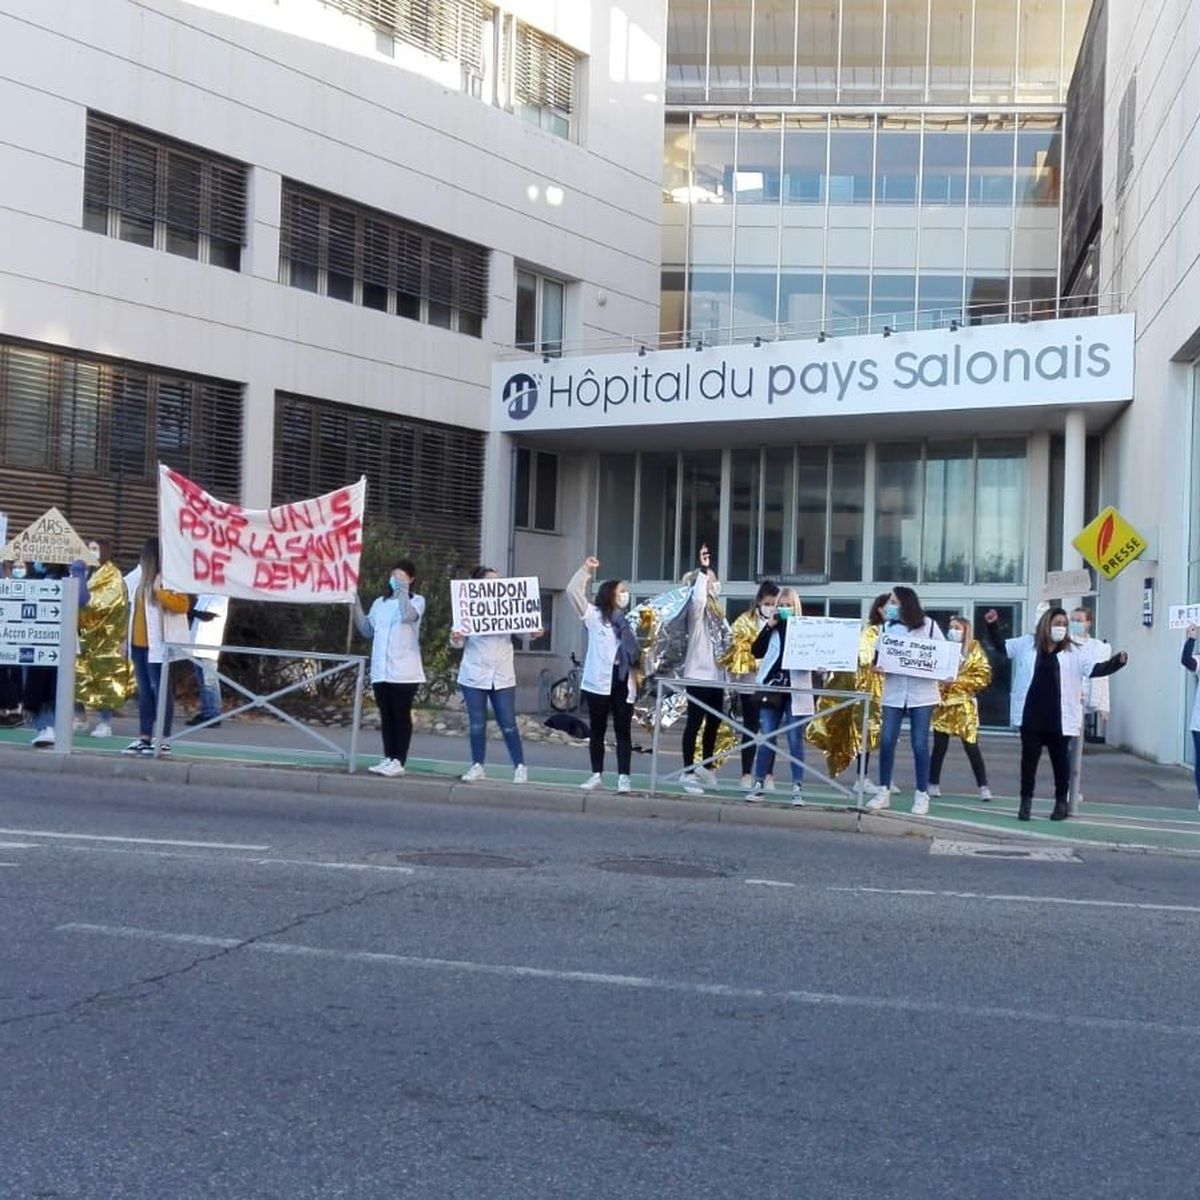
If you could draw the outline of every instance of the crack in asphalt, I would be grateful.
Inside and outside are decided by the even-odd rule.
[[[299,914],[284,924],[262,931],[206,954],[199,955],[184,965],[152,975],[137,978],[119,986],[100,990],[66,1005],[0,1018],[0,1028],[24,1022],[56,1017],[75,1017],[91,1006],[112,1001],[138,1002],[147,995],[128,995],[138,988],[153,988],[159,993],[169,981],[185,975],[209,963],[217,961],[262,941],[292,932],[312,921],[357,907],[374,900],[391,897],[404,889],[397,887],[368,891],[321,909]],[[44,1032],[52,1032],[63,1027],[67,1022],[48,1025]]]

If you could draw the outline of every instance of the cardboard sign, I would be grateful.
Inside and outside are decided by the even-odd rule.
[[[98,560],[57,508],[52,508],[17,535],[4,547],[0,561],[37,562],[55,565],[68,565],[79,560],[89,565],[98,565]]]
[[[1170,629],[1185,629],[1190,625],[1200,625],[1200,604],[1192,604],[1190,605],[1173,605],[1168,607],[1168,623]]]
[[[163,582],[167,588],[191,594],[207,593],[251,600],[297,603],[350,603],[356,598],[362,542],[366,479],[316,498],[265,510],[251,510],[219,501],[180,473],[159,465],[159,520]]]
[[[1080,569],[1048,572],[1041,593],[1042,600],[1060,599],[1067,597],[1074,597],[1092,594],[1092,581],[1090,571],[1084,567]]]
[[[1110,505],[1104,510],[1072,540],[1072,544],[1089,564],[1099,571],[1106,580],[1112,580],[1118,575],[1147,549],[1148,545],[1141,535]]]
[[[782,663],[786,670],[808,670],[855,671],[858,664],[858,649],[862,624],[859,620],[821,617],[797,617],[787,621]]]
[[[934,680],[953,680],[958,674],[962,648],[960,643],[881,632],[878,642],[877,666],[884,672]]]
[[[452,580],[451,585],[452,627],[455,632],[466,635],[493,634],[527,634],[542,630],[541,602],[538,576],[511,578]]]

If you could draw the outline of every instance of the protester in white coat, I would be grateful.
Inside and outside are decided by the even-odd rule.
[[[193,648],[193,666],[200,703],[200,711],[187,722],[191,726],[206,724],[213,728],[219,727],[222,709],[218,670],[218,663],[228,615],[229,597],[211,594],[199,595],[191,609],[191,637]]]

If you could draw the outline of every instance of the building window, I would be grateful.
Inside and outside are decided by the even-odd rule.
[[[292,395],[277,394],[273,486],[274,503],[285,503],[324,493],[367,475],[367,517],[388,521],[407,545],[420,550],[454,554],[462,568],[475,563],[480,552],[484,434],[475,431]]]
[[[381,50],[394,39],[445,61],[458,61],[468,70],[478,73],[482,70],[484,51],[484,30],[492,8],[481,0],[324,0],[325,6],[345,13],[373,27],[382,38],[379,43]]]
[[[514,524],[517,528],[552,533],[557,531],[559,460],[557,455],[521,447],[517,449]]]
[[[516,311],[514,344],[520,349],[558,357],[562,352],[566,285],[561,281],[537,274],[527,269],[518,269],[516,275]]]
[[[290,286],[481,338],[488,306],[489,256],[485,248],[284,180],[280,253],[280,281]]]
[[[572,116],[575,106],[576,74],[576,55],[568,46],[522,22],[513,20],[512,24],[511,107],[524,120],[560,137],[569,138],[572,133]]]
[[[144,540],[156,533],[158,461],[176,468],[224,500],[237,501],[241,493],[242,386],[237,383],[181,374],[44,347],[0,341],[0,494],[9,497],[10,526],[17,528],[57,505],[85,536],[111,536],[122,563],[134,563]]]
[[[240,270],[242,248],[245,243],[247,170],[242,164],[137,127],[89,113],[86,131],[83,228],[112,237],[233,270]]]

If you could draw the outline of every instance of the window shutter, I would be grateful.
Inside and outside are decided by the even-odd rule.
[[[367,24],[379,32],[447,61],[457,61],[478,73],[483,69],[483,30],[489,7],[484,0],[324,0],[327,6]]]
[[[455,305],[461,310],[482,318],[487,315],[489,288],[489,263],[487,253],[479,248],[468,246],[461,246],[456,249],[454,265],[455,273]]]
[[[209,196],[210,208],[209,231],[213,237],[241,246],[247,243],[247,171],[239,166],[228,166],[213,162],[209,174]]]
[[[573,112],[575,67],[576,60],[574,52],[562,43],[523,23],[517,22],[514,61],[514,98],[517,102],[534,107],[548,107],[567,114]]]
[[[316,198],[290,189],[285,183],[282,199],[281,224],[281,260],[318,270],[320,263],[320,203]]]
[[[100,232],[106,231],[108,209],[114,205],[113,169],[115,133],[111,128],[89,116],[87,125],[84,172],[85,215],[93,218],[95,222],[88,222],[88,227]]]

